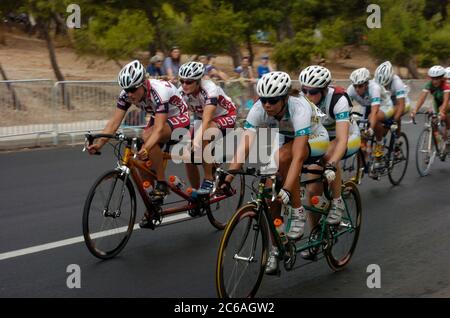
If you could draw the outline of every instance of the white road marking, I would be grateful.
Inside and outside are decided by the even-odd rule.
[[[60,247],[65,246],[76,244],[85,241],[83,236],[76,237],[49,243],[26,248],[8,252],[2,253],[0,255],[0,260],[4,260],[21,256],[40,252]],[[179,222],[186,220],[195,220],[186,213],[182,213],[165,217],[162,221],[161,226],[167,225]],[[92,234],[92,238],[98,238],[112,235],[120,233],[125,232],[127,227],[125,226],[114,230],[110,230],[99,232]],[[139,230],[140,228],[138,224],[135,224],[133,230]]]

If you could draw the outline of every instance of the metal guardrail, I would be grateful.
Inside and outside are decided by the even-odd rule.
[[[30,80],[16,80],[0,81],[0,140],[9,139],[13,140],[25,135],[35,135],[38,144],[41,135],[48,134],[52,135],[54,144],[58,144],[61,136],[67,135],[73,140],[75,135],[90,131],[102,130],[110,117],[116,104],[120,88],[116,81],[74,81],[54,82],[48,79],[32,79]],[[238,107],[238,119],[244,120],[256,97],[256,83],[240,78],[218,83],[233,100]],[[130,128],[137,131],[147,124],[147,117],[145,113],[136,108],[129,111],[123,123],[122,128]],[[412,101],[416,101],[426,80],[404,80],[410,89],[409,96]],[[350,84],[350,80],[341,80],[337,79],[332,84],[346,87]],[[299,89],[299,80],[292,80],[293,89]],[[430,97],[427,102],[431,104]]]

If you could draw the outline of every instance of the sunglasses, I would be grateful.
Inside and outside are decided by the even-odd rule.
[[[192,80],[186,80],[180,79],[180,83],[183,84],[190,85],[194,83],[196,81]]]
[[[354,83],[353,87],[356,88],[361,88],[365,86],[365,82],[364,84],[360,84],[356,85]]]
[[[316,95],[320,93],[321,91],[322,90],[318,88],[314,88],[310,89],[302,88],[302,92],[306,95],[308,94],[312,96],[312,95]]]
[[[261,97],[259,98],[262,104],[265,105],[263,104],[269,103],[270,105],[274,105],[278,103],[278,102],[284,98],[284,96],[279,96],[281,97]]]
[[[137,89],[141,86],[143,85],[139,85],[137,86],[131,87],[124,89],[126,93],[135,93]]]

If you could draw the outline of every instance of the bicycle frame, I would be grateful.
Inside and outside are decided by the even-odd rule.
[[[131,148],[132,147],[126,146],[124,154],[121,159],[122,164],[120,166],[121,171],[128,171],[132,178],[145,205],[148,211],[153,216],[158,207],[153,203],[142,185],[144,181],[141,177],[139,171],[142,171],[151,176],[152,187],[156,178],[155,173],[147,166],[145,162],[134,158]],[[189,203],[179,207],[163,209],[161,214],[164,216],[178,213],[194,209],[200,208],[201,204],[197,201],[194,201],[191,196],[170,183],[168,183],[170,190]],[[209,204],[213,204],[227,198],[226,194],[212,198],[214,199],[207,201]],[[164,154],[164,161],[166,161],[172,157],[168,154]]]
[[[271,235],[274,240],[274,243],[277,247],[279,251],[279,258],[281,261],[288,251],[288,244],[283,244],[280,236],[274,224],[267,201],[270,197],[265,190],[265,186],[267,178],[262,177],[258,185],[258,191],[256,201],[256,206],[258,215],[257,224],[261,224],[263,216],[267,222]],[[303,244],[295,243],[295,254],[305,250],[316,247],[320,247],[324,241],[328,225],[324,222],[320,222],[320,232],[318,239],[312,242],[308,242]],[[344,200],[347,216],[343,216],[340,226],[346,228],[338,233],[333,234],[333,239],[352,231],[354,227],[353,220],[348,215],[348,209],[347,202]],[[327,216],[328,212],[316,208],[312,206],[303,205],[305,209],[313,213],[320,215],[322,218]],[[324,182],[322,176],[318,178],[301,182],[301,187],[311,183]],[[256,247],[256,242],[253,242],[253,252]],[[330,199],[330,194],[326,190],[326,196]]]

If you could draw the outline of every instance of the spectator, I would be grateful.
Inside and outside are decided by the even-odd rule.
[[[235,72],[239,74],[240,77],[246,79],[250,80],[250,82],[254,82],[254,79],[252,67],[250,66],[250,62],[249,57],[245,56],[246,57],[243,57],[241,61],[241,65],[236,68],[235,71]]]
[[[169,55],[164,61],[164,69],[170,81],[176,80],[179,71],[181,54],[179,47],[175,46],[170,49]]]
[[[265,54],[261,58],[261,64],[257,67],[258,78],[260,78],[265,74],[273,71],[269,64],[269,56]]]
[[[241,59],[241,65],[236,68],[235,72],[239,74],[239,75],[242,80],[241,84],[243,87],[240,96],[237,97],[240,101],[239,113],[242,114],[250,108],[253,103],[253,99],[255,96],[254,83],[256,82],[253,74],[253,70],[251,66],[249,57],[246,56]]]
[[[219,70],[214,66],[215,62],[216,55],[211,55],[211,54],[207,56],[207,63],[205,66],[205,75],[214,80],[219,80],[224,81],[228,80],[228,76],[223,72]]]
[[[166,75],[166,73],[162,66],[163,58],[157,54],[150,59],[150,63],[147,68],[147,72],[150,76],[155,77],[160,77]]]

